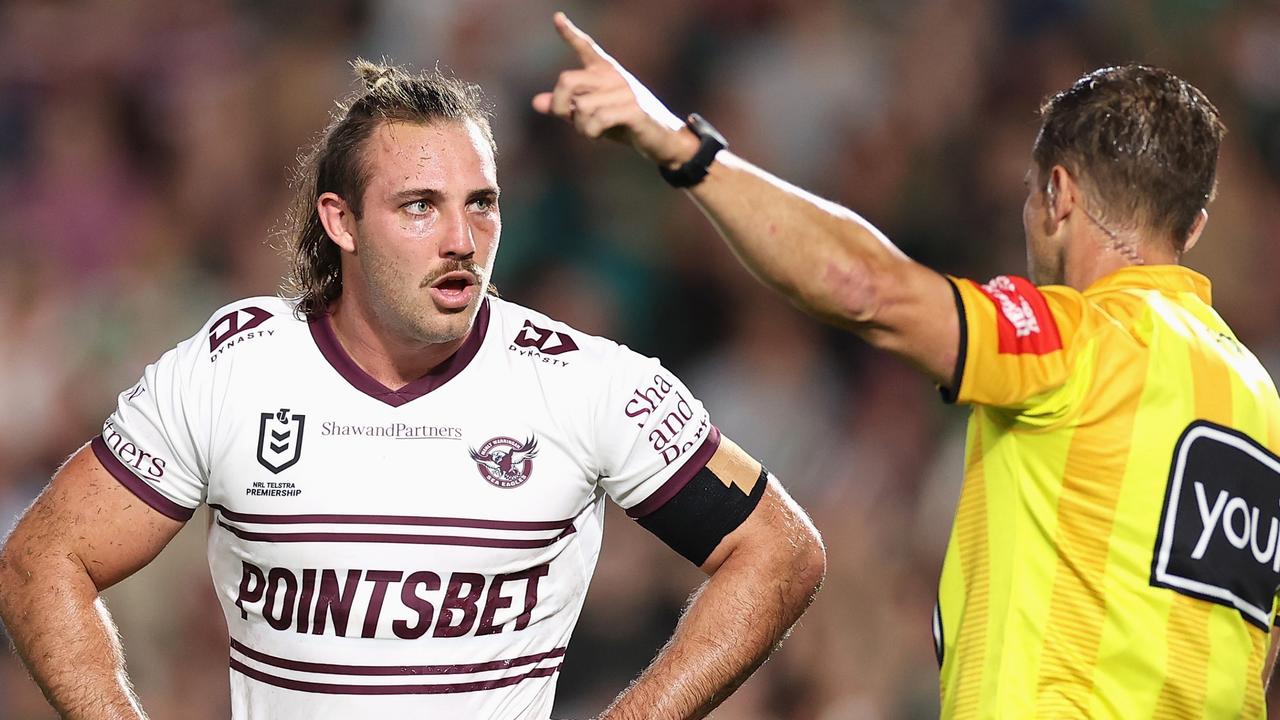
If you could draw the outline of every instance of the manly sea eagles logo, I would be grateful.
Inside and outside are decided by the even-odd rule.
[[[289,408],[284,408],[275,413],[261,413],[257,453],[258,462],[273,473],[277,474],[297,463],[300,459],[305,421],[305,415],[301,414],[290,415]]]
[[[519,486],[528,480],[532,471],[532,460],[537,454],[537,441],[531,436],[522,443],[510,437],[500,436],[486,441],[478,450],[470,449],[470,456],[476,463],[482,477],[495,486],[506,488]]]

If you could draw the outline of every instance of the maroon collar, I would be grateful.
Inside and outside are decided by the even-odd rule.
[[[455,353],[422,376],[398,389],[388,388],[365,372],[350,356],[341,345],[336,336],[328,312],[308,320],[310,332],[319,350],[328,363],[354,388],[371,397],[394,407],[398,407],[427,394],[446,383],[468,366],[480,349],[487,331],[490,312],[488,297],[482,301],[469,335]]]

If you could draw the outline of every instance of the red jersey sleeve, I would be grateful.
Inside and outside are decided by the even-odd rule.
[[[1063,385],[1069,378],[1074,340],[1081,323],[1084,306],[1083,296],[1073,289],[1060,286],[1037,287],[1025,278],[1001,275],[982,285],[971,280],[950,277],[961,322],[961,343],[954,380],[943,392],[949,401],[1011,408],[1026,407],[1038,397]]]

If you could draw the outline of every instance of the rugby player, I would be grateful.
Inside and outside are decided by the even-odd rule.
[[[964,482],[932,622],[941,672],[942,715],[947,718],[1110,717],[1262,718],[1280,567],[1280,404],[1271,378],[1212,308],[1209,279],[1179,264],[1204,230],[1224,128],[1215,107],[1199,90],[1165,70],[1138,65],[1099,68],[1045,102],[1028,172],[1023,218],[1031,279],[1002,275],[984,284],[940,274],[912,261],[856,213],[783,182],[724,149],[726,141],[697,115],[684,123],[561,14],[554,23],[581,63],[532,100],[536,110],[567,119],[581,135],[625,141],[657,164],[669,183],[686,189],[751,272],[804,309],[912,362],[939,384],[947,401],[972,404]]]
[[[450,77],[357,61],[364,84],[341,108],[305,165],[294,218],[292,293],[235,301],[143,372],[91,443],[72,456],[21,520],[0,554],[0,613],[23,660],[55,709],[67,718],[139,718],[145,716],[127,678],[117,637],[98,593],[150,562],[201,504],[211,508],[207,557],[230,634],[231,705],[234,718],[548,718],[556,680],[598,556],[606,496],[709,575],[665,649],[605,713],[607,718],[696,718],[712,710],[757,668],[809,604],[825,571],[823,547],[813,526],[769,473],[715,428],[702,404],[658,362],[488,293],[501,230],[494,141],[480,90]]]

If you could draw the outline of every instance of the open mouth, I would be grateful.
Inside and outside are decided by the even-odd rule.
[[[446,309],[458,309],[466,307],[470,302],[475,292],[477,281],[474,275],[460,271],[446,274],[430,285],[430,291],[437,304]]]
[[[456,293],[460,292],[472,284],[468,279],[459,277],[445,279],[436,284],[435,287],[445,292]]]

